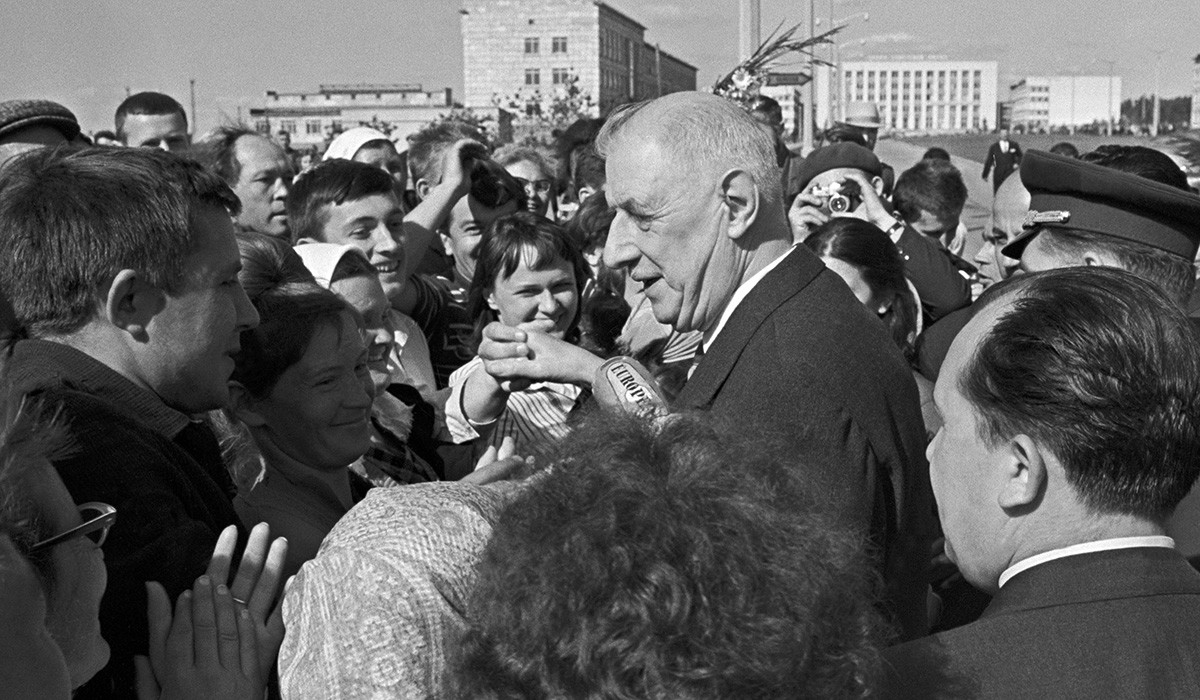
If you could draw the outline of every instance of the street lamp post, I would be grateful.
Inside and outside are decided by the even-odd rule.
[[[1111,136],[1114,130],[1113,103],[1113,77],[1115,64],[1116,62],[1112,60],[1098,59],[1108,66],[1108,101],[1106,109],[1108,115],[1106,136]]]
[[[1158,136],[1160,123],[1160,100],[1159,96],[1160,90],[1160,76],[1161,58],[1164,51],[1161,50],[1152,52],[1155,56],[1155,87],[1153,101],[1153,108],[1151,134],[1154,137]]]

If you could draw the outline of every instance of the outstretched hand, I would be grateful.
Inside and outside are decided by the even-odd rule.
[[[517,481],[526,477],[533,471],[534,457],[521,457],[515,454],[515,439],[506,435],[499,448],[490,445],[477,462],[475,470],[461,479],[462,482],[480,485],[509,480]]]
[[[237,527],[229,525],[219,537],[206,573],[197,579],[194,588],[179,595],[173,612],[165,589],[157,582],[147,582],[150,656],[136,659],[139,698],[261,698],[283,637],[282,606],[278,604],[282,571],[288,550],[285,538],[270,539],[269,525],[261,523],[252,530],[232,584],[229,583],[230,566],[237,541]]]

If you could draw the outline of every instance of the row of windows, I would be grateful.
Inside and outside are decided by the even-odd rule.
[[[551,72],[551,76],[552,84],[558,85],[571,83],[571,73],[569,69],[563,68],[554,68]],[[530,69],[525,69],[525,85],[530,86],[541,85],[541,73],[540,69],[532,68]]]
[[[304,123],[304,130],[306,135],[315,136],[321,136],[324,132],[321,120],[306,120]],[[276,131],[284,131],[294,135],[298,133],[298,122],[294,119],[280,119]],[[266,133],[271,133],[270,124],[268,120],[259,120],[256,124],[256,129],[261,132]],[[340,120],[333,120],[330,125],[334,131],[339,131],[342,127]]]
[[[538,54],[540,49],[540,41],[538,37],[526,37],[524,40],[524,54]],[[567,37],[553,37],[551,41],[551,52],[555,54],[563,53],[567,53]]]
[[[600,57],[628,65],[633,61],[633,42],[619,33],[609,29],[602,29],[600,35]]]
[[[974,107],[955,110],[942,107],[935,108],[927,107],[923,110],[918,109],[911,111],[907,109],[900,110],[894,107],[890,110],[886,110],[883,115],[890,126],[904,128],[924,128],[928,129],[939,128],[977,128],[981,125],[979,108]]]
[[[921,78],[924,77],[924,86],[930,86],[936,80],[939,88],[944,87],[948,81],[952,87],[960,85],[965,89],[969,86],[979,90],[981,86],[982,78],[981,71],[959,71],[955,70],[947,71],[943,70],[935,71],[894,71],[855,70],[847,72],[847,76],[852,77],[860,84],[865,76],[868,83],[873,85],[877,80],[881,85],[888,84],[897,85],[902,83],[905,88],[911,85],[922,84]]]

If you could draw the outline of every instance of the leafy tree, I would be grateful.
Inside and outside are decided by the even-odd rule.
[[[553,144],[554,134],[581,118],[598,116],[598,105],[590,94],[580,86],[578,76],[570,72],[565,82],[544,93],[539,87],[532,90],[521,90],[507,97],[493,96],[493,103],[503,112],[512,115],[513,141],[521,145],[550,148]]]

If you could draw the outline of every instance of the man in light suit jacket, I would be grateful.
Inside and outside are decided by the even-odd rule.
[[[989,174],[994,168],[993,179],[993,191],[997,191],[1003,182],[1020,164],[1022,153],[1019,144],[1009,138],[1009,132],[1006,128],[1000,131],[1000,139],[990,146],[986,157],[982,174],[982,179],[987,180]]]
[[[1187,317],[1157,286],[1122,269],[1092,266],[1060,269],[1018,276],[992,288],[976,303],[976,313],[953,342],[936,384],[935,403],[946,421],[929,448],[930,474],[949,557],[971,583],[995,596],[983,615],[973,623],[891,649],[885,655],[892,697],[935,698],[1200,698],[1200,576],[1176,550],[1163,525],[1200,473],[1200,351]]]

